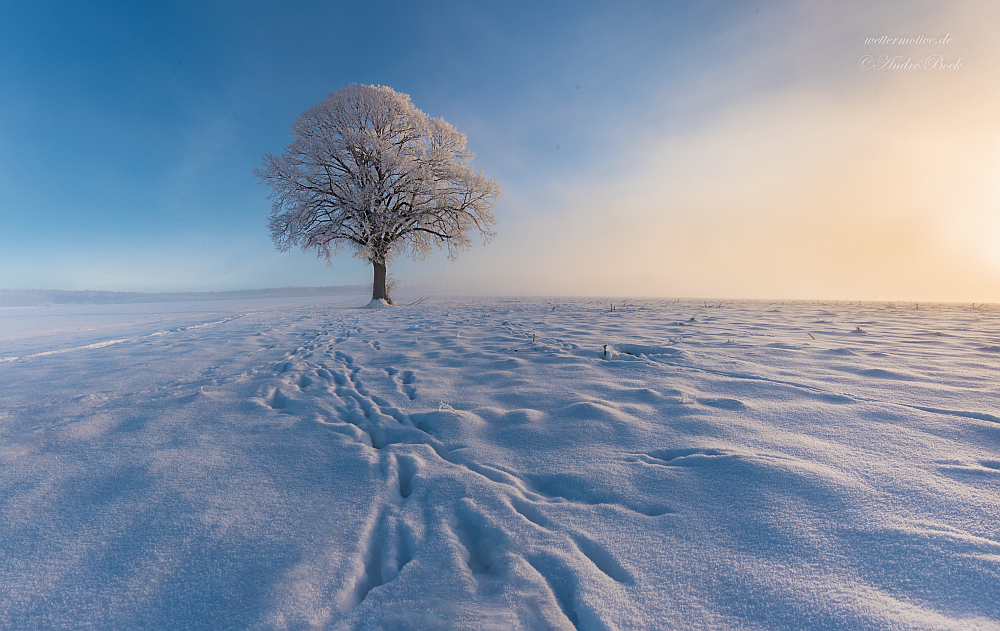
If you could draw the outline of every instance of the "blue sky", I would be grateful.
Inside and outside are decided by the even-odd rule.
[[[804,2],[625,3],[540,3],[14,2],[0,9],[0,288],[143,290],[210,290],[371,282],[369,266],[344,254],[330,268],[309,253],[277,253],[267,236],[268,191],[251,175],[265,153],[283,150],[294,118],[328,93],[353,82],[389,85],[468,135],[477,168],[500,181],[505,196],[496,210],[498,238],[450,262],[440,255],[421,262],[397,261],[389,271],[413,290],[500,293],[812,298],[1000,300],[1000,134],[996,123],[998,52],[986,24],[997,24],[998,10],[980,3],[830,3]],[[864,71],[860,57],[898,52],[921,61],[941,49],[964,64],[956,70]],[[948,31],[955,40],[944,47],[864,45],[866,35],[940,36]]]

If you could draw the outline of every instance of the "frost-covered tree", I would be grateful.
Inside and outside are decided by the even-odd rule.
[[[470,231],[477,229],[488,243],[494,235],[492,210],[500,196],[499,184],[472,169],[473,154],[466,148],[466,137],[443,119],[431,118],[412,105],[409,97],[388,87],[353,84],[333,93],[302,114],[292,127],[293,140],[282,155],[265,154],[262,168],[253,173],[271,189],[272,211],[269,222],[272,239],[281,252],[298,245],[303,251],[314,250],[330,264],[331,257],[348,247],[356,257],[369,261],[374,268],[373,299],[386,299],[386,266],[394,256],[408,252],[416,259],[423,259],[436,247],[446,247],[450,259],[471,246]]]

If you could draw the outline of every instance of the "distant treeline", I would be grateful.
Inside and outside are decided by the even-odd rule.
[[[54,290],[0,290],[0,307],[15,307],[36,306],[50,304],[116,304],[224,300],[267,298],[300,297],[365,294],[372,290],[364,285],[343,286],[311,287],[292,287],[214,292],[172,292],[156,293],[97,291],[92,290],[76,291]]]

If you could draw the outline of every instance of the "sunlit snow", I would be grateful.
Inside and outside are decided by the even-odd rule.
[[[869,629],[1000,628],[1000,313],[994,307],[870,303],[637,301],[620,304],[596,300],[431,299],[410,307],[367,309],[364,296],[165,304],[79,305],[0,309],[0,627],[14,629],[85,628],[114,629]]]

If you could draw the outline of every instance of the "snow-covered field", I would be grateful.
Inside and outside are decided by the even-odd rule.
[[[637,301],[624,307],[597,300],[433,299],[414,307],[362,309],[363,297],[0,309],[0,629],[194,629],[1000,629],[1000,310],[953,305]]]

